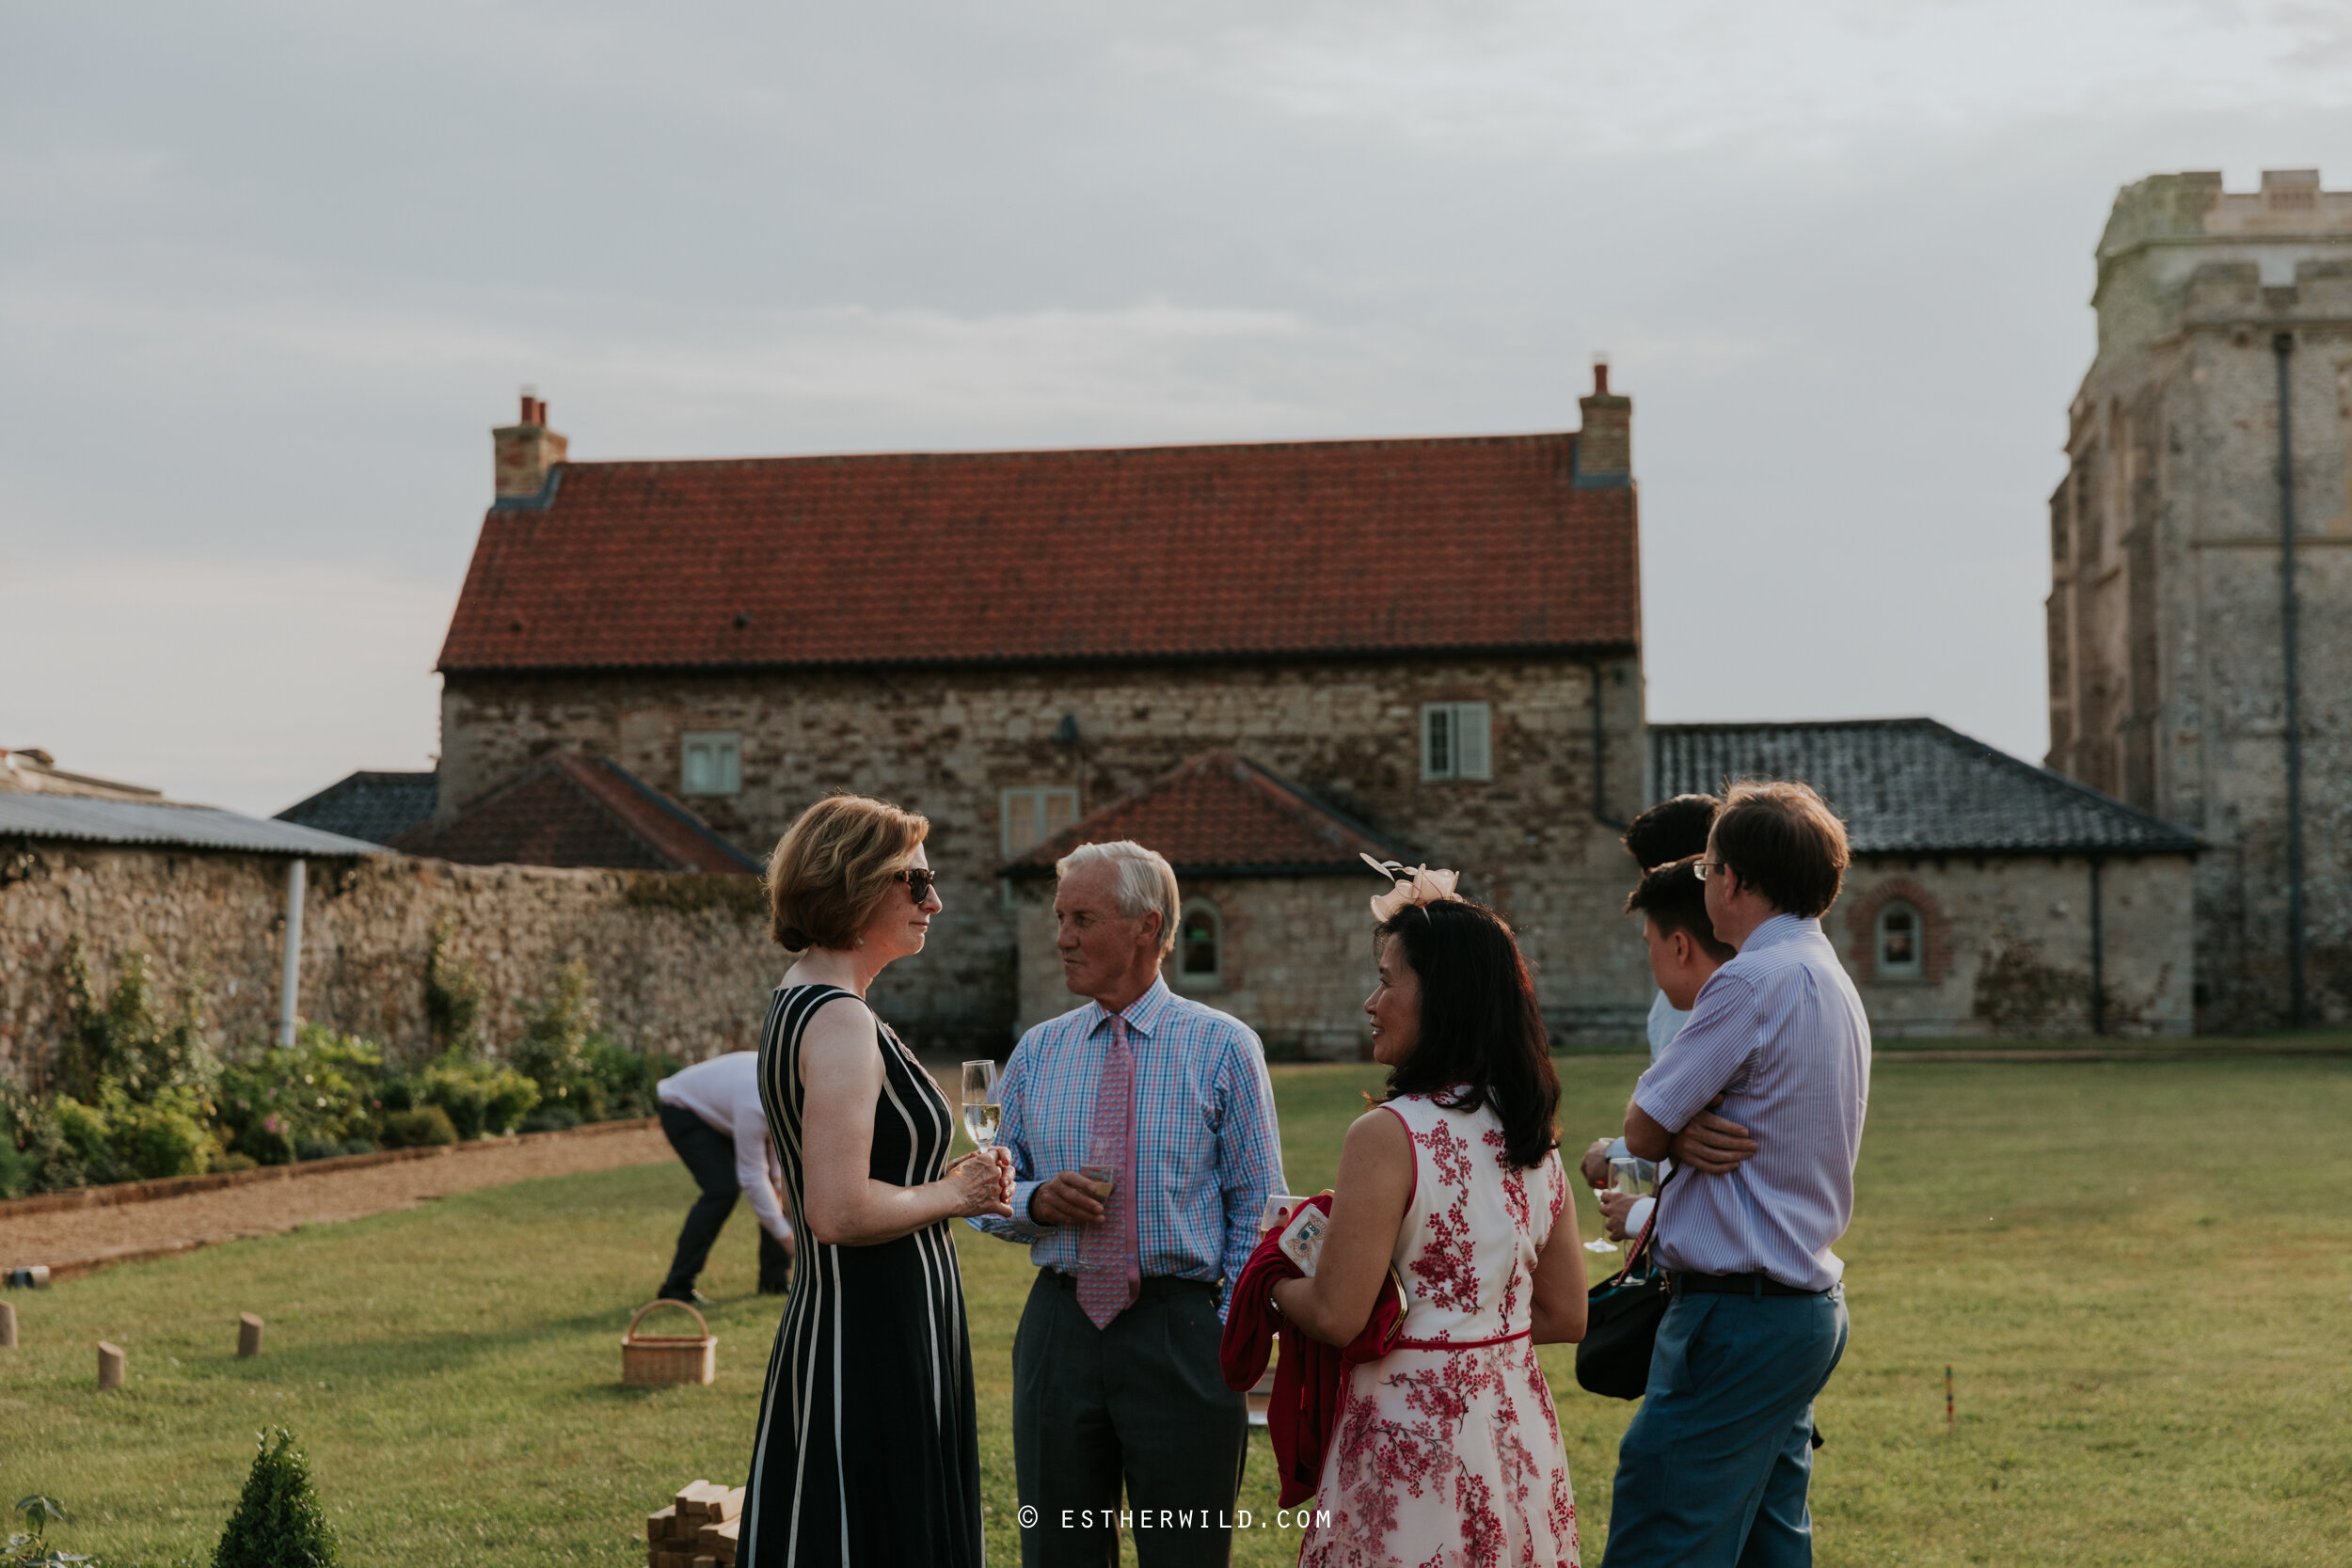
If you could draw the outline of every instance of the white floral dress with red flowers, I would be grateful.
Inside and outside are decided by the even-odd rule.
[[[1581,1563],[1575,1505],[1552,1396],[1529,1337],[1534,1272],[1538,1253],[1569,1202],[1565,1170],[1556,1149],[1534,1169],[1517,1170],[1504,1160],[1502,1123],[1492,1110],[1451,1111],[1417,1094],[1387,1102],[1413,1140],[1416,1185],[1394,1248],[1393,1265],[1412,1298],[1398,1347],[1381,1360],[1352,1366],[1313,1505],[1329,1522],[1311,1524],[1302,1543],[1301,1568],[1561,1568]]]

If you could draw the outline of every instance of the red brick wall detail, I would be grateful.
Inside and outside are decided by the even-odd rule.
[[[1929,985],[1940,984],[1948,974],[1953,961],[1950,925],[1938,901],[1926,889],[1907,878],[1896,878],[1878,883],[1849,901],[1846,918],[1852,942],[1848,953],[1858,985],[1876,982],[1875,919],[1885,904],[1898,900],[1910,903],[1921,913],[1924,980]]]

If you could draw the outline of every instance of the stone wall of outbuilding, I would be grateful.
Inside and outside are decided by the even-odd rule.
[[[1872,857],[1857,860],[1823,924],[1858,988],[1877,1038],[1996,1035],[2078,1036],[2091,1033],[2091,870],[2085,857],[1926,858]],[[2105,858],[2099,870],[2106,1032],[2120,1036],[2191,1034],[2195,1016],[2194,876],[2189,856]],[[1899,897],[1920,909],[1925,939],[1923,975],[1893,980],[1876,974],[1872,947],[1877,910],[1889,897]]]
[[[402,1056],[427,1053],[426,964],[437,926],[449,956],[482,982],[481,1033],[495,1050],[514,1039],[564,962],[587,964],[608,1033],[620,1043],[691,1059],[756,1043],[768,993],[787,964],[770,941],[756,879],[654,873],[470,866],[389,855],[354,862],[309,862],[299,1012],[311,1021],[376,1039]],[[78,932],[102,987],[111,986],[128,954],[145,952],[167,998],[195,990],[215,1046],[230,1053],[274,1037],[278,1013],[287,860],[280,856],[73,846],[34,840],[11,864],[12,880],[0,887],[0,1077],[40,1088],[63,1035],[65,998],[60,968],[69,939]]]
[[[1385,885],[1368,875],[1364,878],[1185,879],[1180,884],[1187,915],[1203,904],[1215,912],[1220,961],[1214,976],[1187,975],[1179,954],[1163,970],[1172,990],[1242,1020],[1258,1033],[1271,1060],[1359,1060],[1370,1041],[1361,1006],[1375,977],[1369,893]],[[1051,881],[1038,880],[1017,885],[1021,962],[1019,1030],[1085,1004],[1064,986],[1055,940]]]

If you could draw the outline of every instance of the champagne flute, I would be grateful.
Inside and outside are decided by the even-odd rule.
[[[997,1098],[997,1064],[993,1060],[977,1060],[962,1063],[962,1113],[964,1127],[977,1148],[984,1151],[993,1148],[1001,1120],[1001,1106]]]

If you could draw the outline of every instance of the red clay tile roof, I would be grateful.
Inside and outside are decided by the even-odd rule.
[[[562,464],[543,502],[506,503],[487,515],[438,665],[443,672],[1050,661],[1633,646],[1639,636],[1635,494],[1624,479],[1576,483],[1574,434],[1046,451]]]
[[[1406,859],[1406,851],[1229,750],[1214,750],[1195,755],[1141,789],[1097,810],[1005,866],[1003,874],[1017,879],[1052,876],[1056,861],[1081,844],[1132,840],[1165,855],[1181,877],[1325,875],[1360,872],[1377,892],[1382,886],[1358,857],[1365,851],[1383,859]]]
[[[389,841],[403,852],[475,864],[515,863],[557,866],[756,874],[759,864],[653,788],[612,761],[556,752],[525,767],[463,808],[454,821],[415,829]]]

